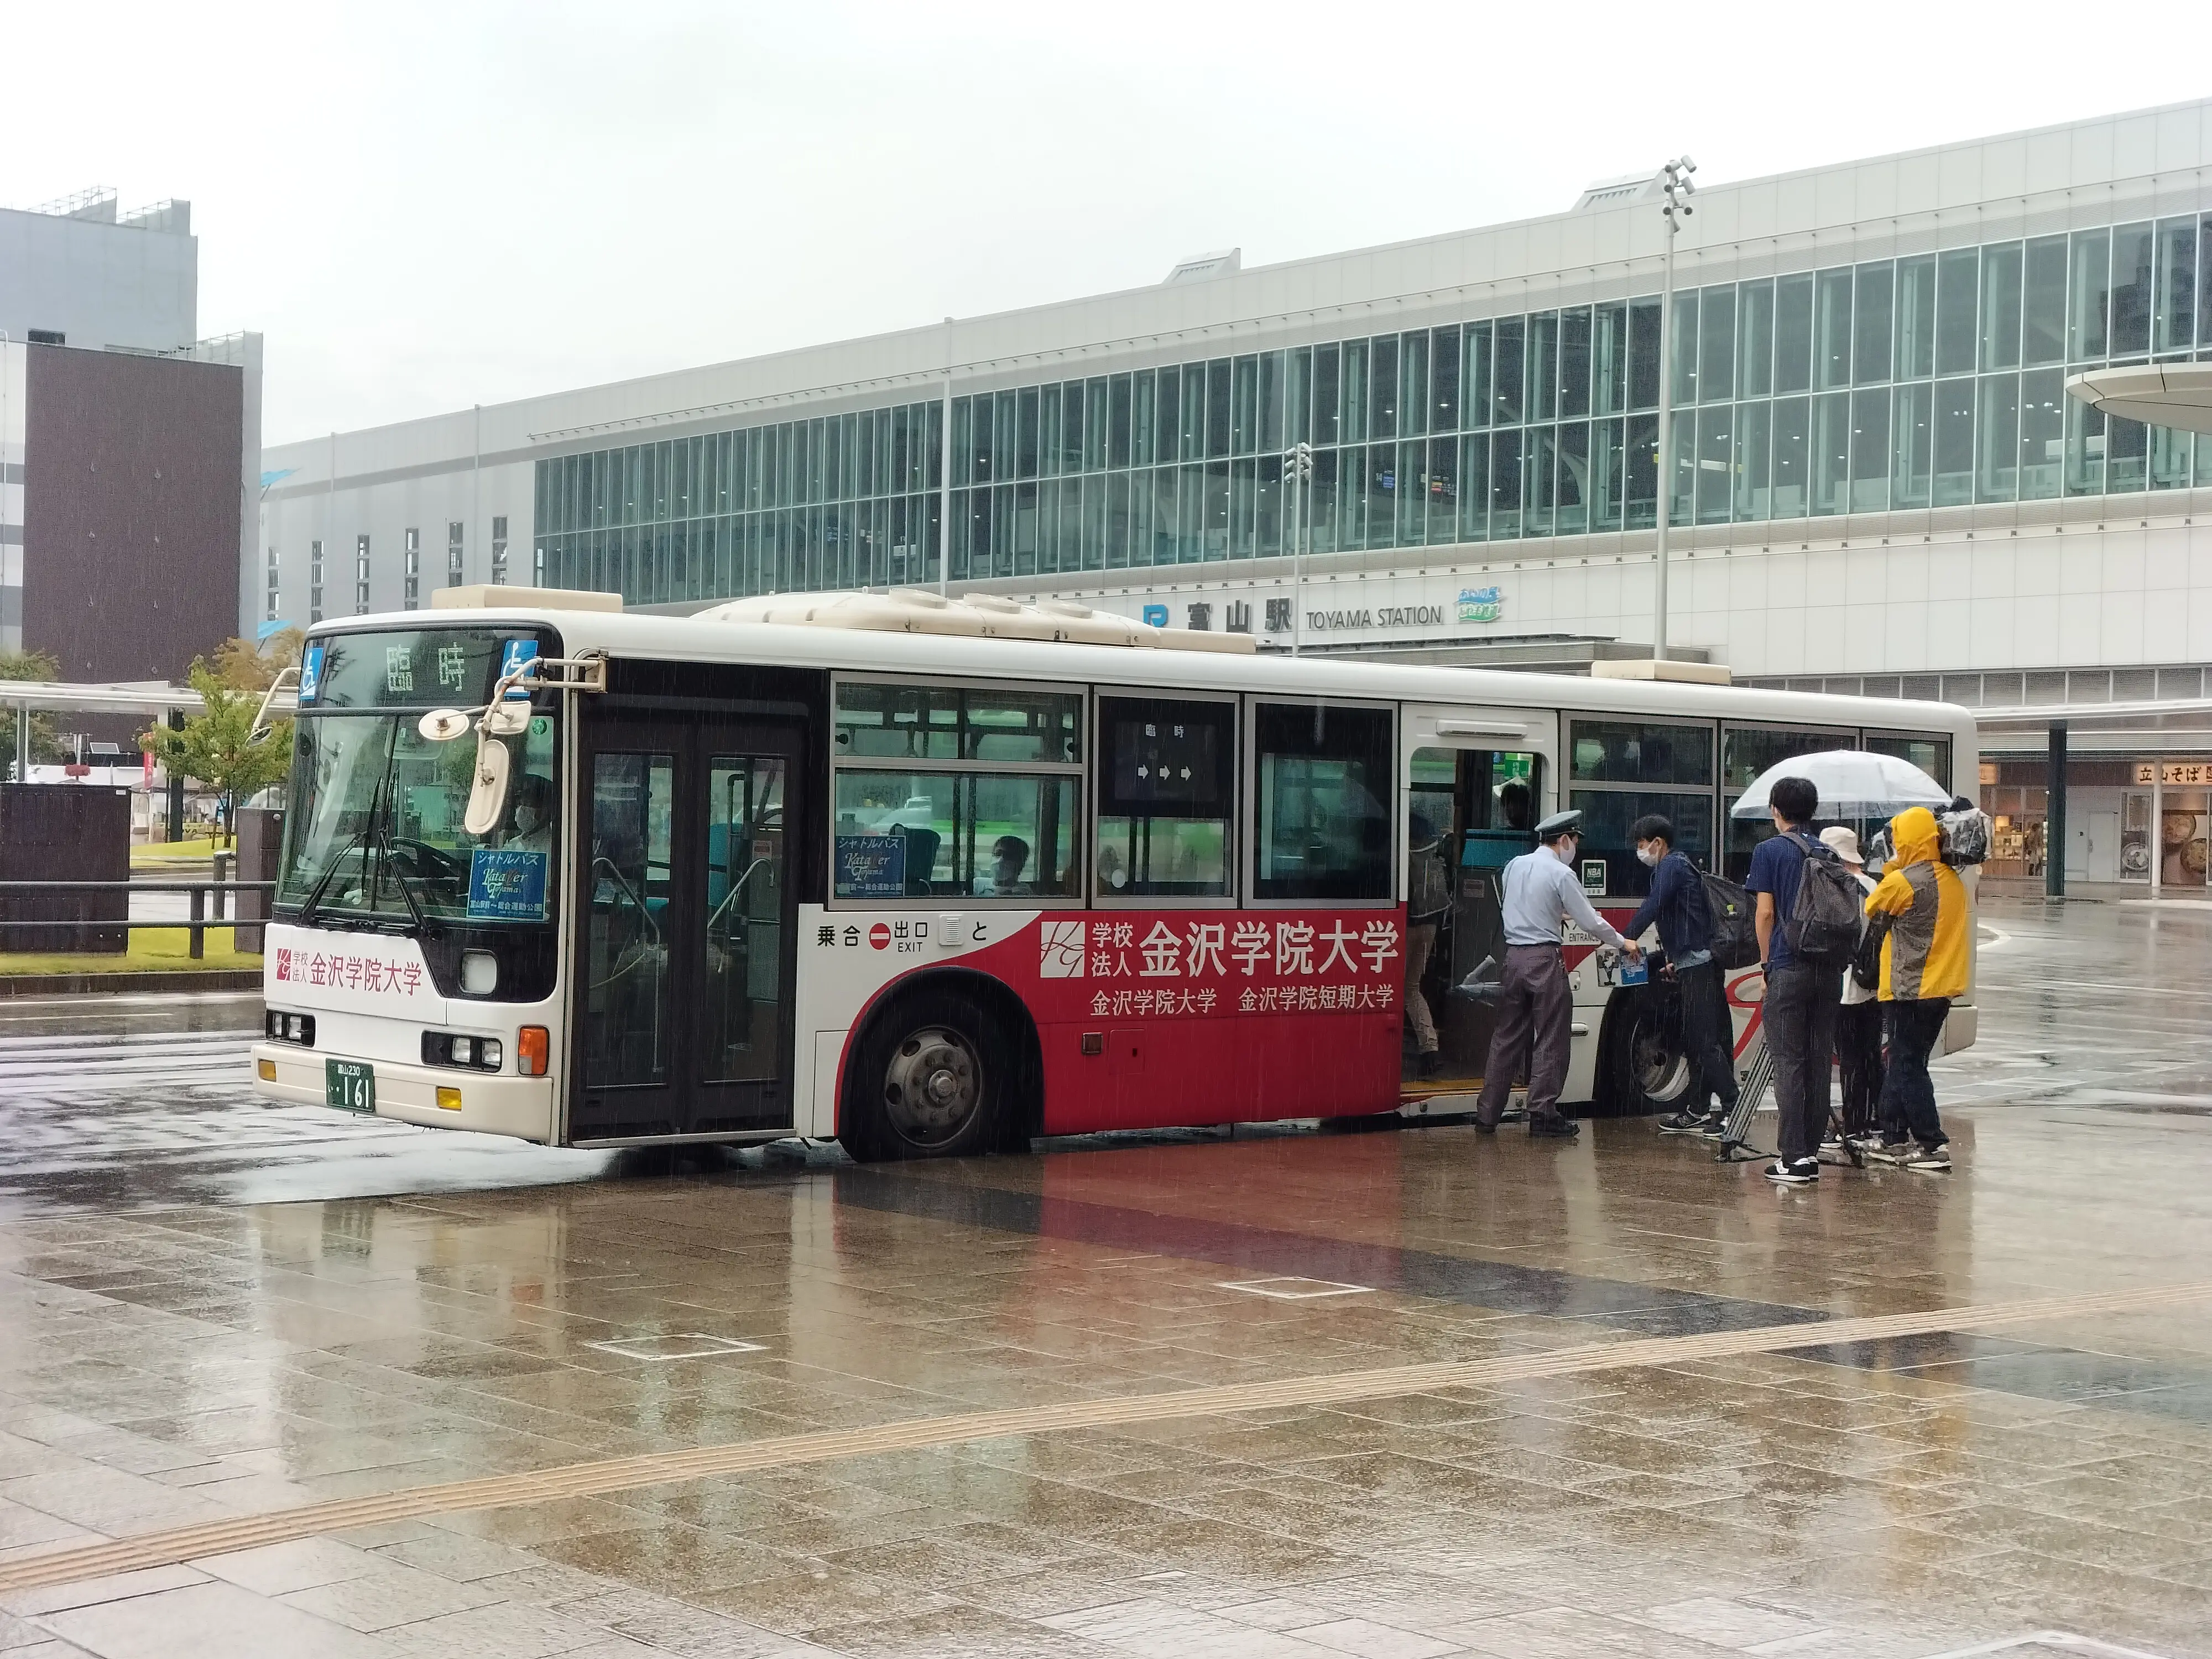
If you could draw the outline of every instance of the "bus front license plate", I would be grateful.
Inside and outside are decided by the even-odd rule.
[[[363,1115],[375,1114],[375,1093],[373,1067],[367,1064],[329,1059],[326,1062],[326,1103],[332,1108]]]

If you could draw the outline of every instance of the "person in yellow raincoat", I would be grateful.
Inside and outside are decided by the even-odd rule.
[[[1924,1173],[1944,1173],[1952,1167],[1929,1070],[1929,1057],[1943,1028],[1951,1001],[1969,988],[1972,926],[1971,898],[1956,872],[1940,860],[1940,829],[1929,809],[1915,806],[1894,817],[1889,827],[1894,854],[1864,905],[1869,916],[1888,928],[1882,947],[1879,994],[1888,1016],[1889,1057],[1881,1101],[1879,1141],[1862,1148],[1869,1158]]]

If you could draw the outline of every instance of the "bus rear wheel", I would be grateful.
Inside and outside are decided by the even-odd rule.
[[[1607,1103],[1615,1115],[1675,1114],[1692,1103],[1697,1093],[1697,1068],[1685,1042],[1680,996],[1669,986],[1618,992],[1605,1024],[1601,1054]]]
[[[840,1139],[851,1156],[862,1162],[967,1155],[992,1150],[1010,1069],[996,1027],[961,1000],[939,992],[902,1000],[873,1022],[853,1060]]]

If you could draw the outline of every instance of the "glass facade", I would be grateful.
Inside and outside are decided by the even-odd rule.
[[[536,469],[534,579],[539,585],[617,592],[633,605],[934,580],[942,442],[942,403],[928,402],[795,421],[540,461]]]
[[[2212,213],[1687,289],[1674,296],[1673,457],[1657,465],[1659,301],[1645,296],[959,396],[951,404],[951,574],[954,580],[1144,568],[1268,556],[1291,550],[1279,452],[1301,441],[1315,447],[1308,544],[1318,553],[1480,544],[1651,527],[1663,477],[1673,525],[1740,524],[2212,485],[2212,442],[2105,416],[2063,394],[2066,376],[2107,364],[2212,355]],[[936,579],[939,404],[910,404],[546,460],[537,471],[538,554],[553,584],[619,591],[632,604]]]

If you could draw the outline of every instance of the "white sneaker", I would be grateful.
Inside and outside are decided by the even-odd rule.
[[[1946,1146],[1939,1146],[1931,1148],[1915,1146],[1899,1149],[1893,1161],[1901,1168],[1924,1173],[1949,1173],[1953,1166]]]
[[[1814,1184],[1819,1179],[1819,1164],[1817,1158],[1801,1159],[1792,1163],[1778,1158],[1763,1170],[1765,1178],[1780,1185],[1802,1186]]]

